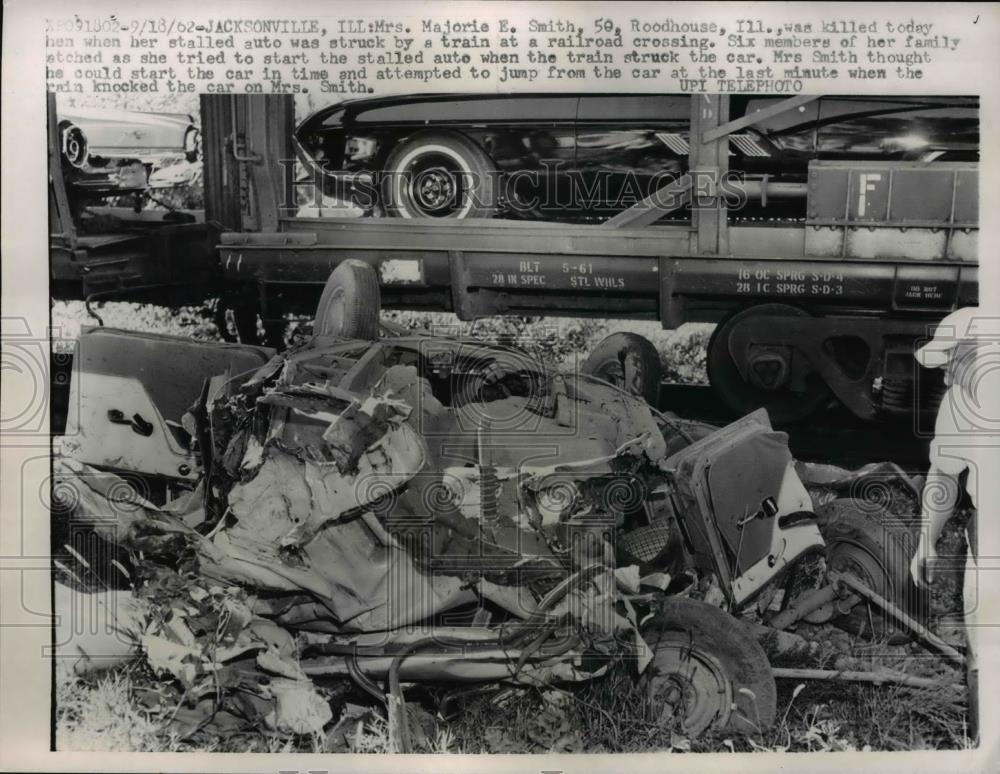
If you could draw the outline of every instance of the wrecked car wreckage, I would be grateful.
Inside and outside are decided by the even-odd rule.
[[[128,605],[116,605],[115,628],[174,689],[149,700],[173,702],[172,725],[182,737],[210,723],[235,728],[254,723],[286,734],[318,734],[330,726],[347,690],[359,690],[383,702],[406,734],[404,683],[545,685],[590,680],[626,661],[670,719],[693,737],[711,727],[750,732],[774,721],[776,701],[774,677],[753,627],[734,617],[741,613],[838,621],[855,630],[880,617],[848,591],[823,589],[824,556],[851,543],[827,544],[820,526],[853,524],[841,500],[816,509],[782,433],[773,431],[763,409],[719,430],[657,411],[618,387],[581,374],[558,372],[514,350],[469,341],[385,331],[379,340],[346,340],[320,335],[285,353],[96,328],[81,335],[67,431],[54,467],[53,506],[134,556]],[[910,590],[896,587],[870,547],[839,565],[904,608],[913,609]],[[70,643],[62,652],[84,671],[92,654]],[[824,469],[819,476],[835,490],[839,475]]]

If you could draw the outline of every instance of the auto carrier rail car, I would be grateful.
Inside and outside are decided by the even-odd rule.
[[[810,158],[792,180],[736,160],[755,153],[755,128],[811,109],[820,96],[791,96],[748,108],[746,98],[706,94],[689,97],[687,126],[660,139],[685,156],[682,170],[640,200],[596,224],[501,218],[327,217],[295,204],[303,185],[291,160],[304,158],[297,140],[292,97],[272,95],[202,95],[205,210],[183,223],[140,216],[145,242],[108,257],[94,237],[78,236],[68,212],[60,219],[57,129],[50,131],[53,178],[53,269],[64,280],[82,280],[85,297],[125,295],[136,289],[206,281],[227,299],[246,338],[254,336],[257,313],[273,333],[288,313],[311,314],[331,271],[348,257],[368,262],[379,272],[381,304],[390,308],[448,311],[467,321],[485,315],[568,315],[658,320],[669,329],[688,321],[717,322],[707,356],[709,378],[722,403],[738,414],[764,405],[777,423],[801,420],[837,400],[862,419],[881,421],[935,408],[942,385],[916,368],[911,351],[931,326],[955,308],[978,303],[978,153],[955,160],[947,154]],[[624,350],[640,349],[649,343],[626,336]],[[782,217],[766,216],[774,204]]]

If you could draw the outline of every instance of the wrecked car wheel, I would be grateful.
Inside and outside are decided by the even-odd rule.
[[[623,389],[630,394],[641,398],[655,407],[657,403],[662,373],[660,357],[654,346],[645,337],[630,333],[615,333],[606,337],[594,348],[581,367],[582,373],[593,376]]]
[[[380,289],[376,272],[369,264],[357,259],[348,259],[341,262],[328,278],[317,307],[313,331],[315,335],[354,339],[374,340],[378,338],[380,309]]]
[[[678,722],[684,733],[694,738],[711,728],[740,733],[752,733],[773,724],[776,711],[776,686],[766,654],[754,637],[736,618],[713,606],[691,598],[667,598],[659,605],[655,621],[644,628],[643,637],[654,653],[646,677],[649,699],[664,723]]]
[[[816,511],[817,520],[826,545],[827,568],[835,572],[852,576],[917,620],[925,623],[927,617],[922,595],[910,578],[909,565],[918,540],[906,524],[886,519],[878,520],[870,504],[855,499],[838,499],[820,506]],[[905,643],[910,637],[891,616],[880,608],[852,595],[835,602],[836,611],[833,623],[848,632],[870,639],[887,641],[891,644]]]

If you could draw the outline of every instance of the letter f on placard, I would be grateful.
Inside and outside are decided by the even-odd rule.
[[[867,198],[867,193],[876,189],[875,183],[880,181],[883,176],[879,173],[864,173],[859,176],[859,188],[858,217],[864,217],[866,212]]]

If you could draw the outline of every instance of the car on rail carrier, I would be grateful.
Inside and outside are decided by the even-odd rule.
[[[319,173],[324,193],[349,197],[363,207],[392,217],[419,218],[506,217],[573,222],[605,220],[689,169],[691,94],[499,94],[392,95],[353,99],[317,110],[299,125],[294,136],[309,169]],[[728,135],[730,169],[757,180],[767,175],[774,184],[806,182],[809,161],[977,161],[979,146],[978,99],[969,97],[869,96],[825,95],[791,111],[775,113]],[[804,198],[780,198],[742,203],[739,218],[804,217]],[[781,101],[781,97],[734,95],[729,98],[730,118],[754,115]]]
[[[778,425],[805,419],[838,402],[864,421],[880,421],[933,411],[943,389],[935,374],[919,372],[912,359],[913,346],[949,311],[978,301],[978,155],[964,145],[959,156],[886,153],[806,154],[791,177],[774,169],[749,173],[737,137],[774,134],[768,127],[796,124],[803,113],[822,115],[822,97],[802,95],[768,102],[748,111],[746,98],[705,94],[685,101],[691,113],[682,128],[686,158],[680,175],[598,224],[488,218],[343,218],[321,206],[299,208],[301,196],[323,204],[323,174],[302,177],[297,170],[294,108],[291,97],[276,95],[203,95],[200,117],[204,151],[205,210],[198,224],[160,225],[146,243],[122,252],[77,238],[72,248],[53,248],[64,276],[81,280],[87,298],[110,297],[157,285],[174,288],[203,281],[206,251],[211,255],[212,289],[234,313],[242,341],[256,337],[259,317],[270,338],[277,342],[289,313],[310,316],[332,270],[349,257],[374,267],[385,307],[453,312],[464,321],[487,315],[572,315],[657,320],[669,329],[691,320],[717,323],[707,356],[709,381],[721,402],[736,416],[764,406]],[[662,372],[653,346],[640,336],[620,334],[598,346],[585,366],[593,373],[619,381],[655,403]],[[789,201],[797,202],[801,218],[741,218],[744,207],[785,210]],[[209,231],[197,250],[182,240],[195,227]],[[64,244],[74,225],[64,218],[52,231]],[[960,120],[966,123],[979,104],[974,98],[963,101]],[[359,309],[371,301],[372,288],[357,287]],[[933,146],[947,145],[939,122]]]

